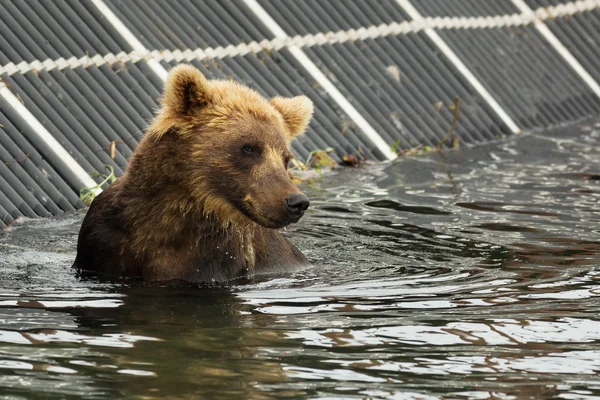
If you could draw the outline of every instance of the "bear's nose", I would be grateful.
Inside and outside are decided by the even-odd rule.
[[[294,214],[301,214],[309,208],[310,202],[307,196],[302,193],[294,193],[287,198],[286,201],[290,212]]]

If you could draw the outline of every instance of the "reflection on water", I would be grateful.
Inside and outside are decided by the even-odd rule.
[[[424,399],[447,398],[592,398],[600,395],[600,197],[600,126],[588,126],[583,134],[574,130],[531,135],[489,146],[401,160],[393,164],[338,171],[305,188],[311,195],[312,210],[302,222],[286,231],[315,265],[293,275],[261,277],[210,287],[170,284],[135,286],[79,280],[70,268],[81,214],[40,221],[21,221],[0,235],[0,394],[9,398],[254,398]]]

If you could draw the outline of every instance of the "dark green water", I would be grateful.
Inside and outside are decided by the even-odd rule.
[[[231,398],[239,399],[302,398],[339,399],[520,398],[595,398],[600,392],[600,124],[534,135],[473,149],[402,159],[393,164],[342,170],[304,188],[312,197],[312,210],[300,223],[285,232],[311,259],[315,267],[292,275],[267,277],[218,287],[174,286],[133,287],[78,280],[70,269],[81,215],[68,215],[53,220],[23,221],[0,234],[0,398],[10,399]]]

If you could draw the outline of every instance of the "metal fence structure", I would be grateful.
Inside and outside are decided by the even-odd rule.
[[[306,94],[316,105],[315,117],[307,133],[292,145],[298,159],[305,159],[311,151],[332,147],[337,160],[348,153],[378,161],[395,159],[394,147],[409,148],[421,145],[436,146],[447,134],[457,114],[454,133],[466,147],[525,130],[539,130],[600,115],[600,0],[174,0],[59,0],[0,0],[0,228],[20,217],[44,217],[81,208],[79,190],[99,184],[108,164],[120,176],[154,112],[168,69],[181,62],[192,63],[211,78],[239,80],[267,96]],[[460,100],[460,114],[451,108]]]

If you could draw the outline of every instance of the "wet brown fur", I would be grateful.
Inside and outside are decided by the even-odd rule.
[[[305,257],[275,229],[294,222],[287,213],[286,197],[299,191],[287,176],[286,163],[290,156],[288,146],[292,139],[305,130],[312,115],[313,107],[309,99],[303,96],[267,100],[251,89],[232,81],[208,81],[195,67],[180,65],[171,72],[166,83],[161,108],[132,157],[125,174],[93,201],[81,227],[75,266],[81,270],[110,277],[140,277],[149,280],[221,281],[268,269],[287,270],[307,263]],[[249,146],[257,152],[250,153],[242,151]]]

